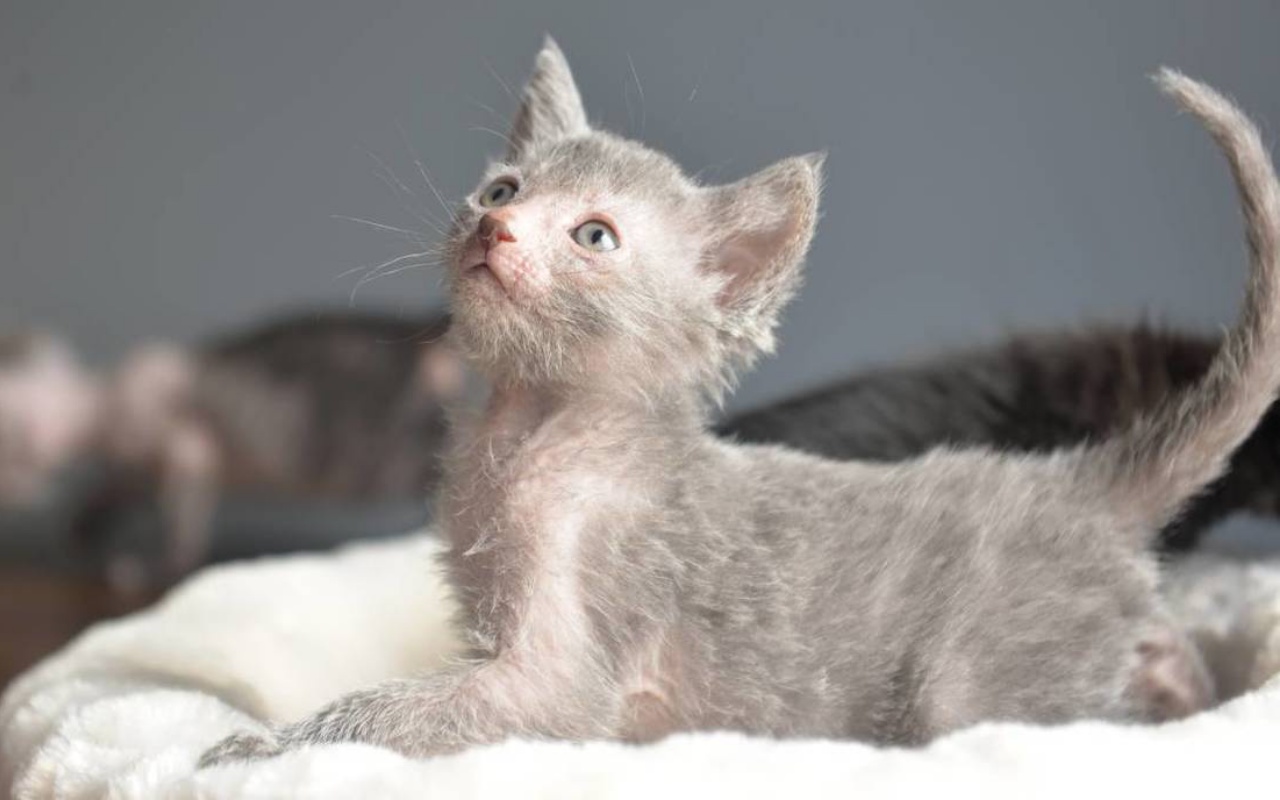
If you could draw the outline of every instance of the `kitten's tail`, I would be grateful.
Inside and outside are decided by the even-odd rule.
[[[1213,89],[1165,67],[1154,77],[1161,89],[1204,124],[1230,163],[1245,218],[1250,270],[1244,307],[1236,326],[1229,331],[1205,378],[1123,433],[1085,452],[1081,464],[1090,486],[1111,496],[1114,506],[1142,537],[1141,544],[1147,545],[1155,530],[1171,521],[1187,502],[1223,473],[1234,450],[1250,435],[1280,389],[1280,183],[1256,127],[1237,107]]]

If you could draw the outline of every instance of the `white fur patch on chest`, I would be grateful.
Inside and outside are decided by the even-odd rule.
[[[525,598],[517,625],[508,644],[516,659],[544,662],[543,655],[554,654],[556,659],[567,662],[569,654],[587,649],[590,635],[589,622],[582,595],[580,546],[583,538],[593,525],[603,524],[616,492],[608,468],[583,438],[555,424],[487,451],[485,468],[478,472],[485,485],[473,502],[473,523],[484,531],[476,546],[501,537],[504,546],[517,547],[522,555],[519,594]],[[484,505],[485,495],[492,501]]]

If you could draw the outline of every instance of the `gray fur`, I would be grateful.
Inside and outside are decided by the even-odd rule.
[[[739,184],[744,196],[726,203],[724,189],[698,187],[658,153],[594,131],[539,146],[527,160],[495,166],[489,175],[519,182],[519,193],[508,206],[486,211],[473,196],[461,211],[452,244],[454,332],[495,387],[487,410],[459,433],[446,473],[441,522],[472,648],[469,660],[439,674],[359,692],[268,738],[237,735],[204,754],[205,766],[316,742],[358,740],[426,756],[513,736],[647,740],[676,731],[728,728],[766,735],[850,737],[883,743],[917,743],[980,721],[1160,720],[1192,712],[1210,702],[1204,667],[1159,606],[1156,563],[1146,547],[1164,513],[1207,483],[1280,382],[1260,361],[1278,362],[1276,255],[1257,233],[1246,318],[1190,400],[1101,445],[1037,456],[942,450],[896,465],[833,462],[775,447],[726,444],[706,432],[708,409],[735,368],[768,343],[778,308],[792,290],[816,220],[819,179],[815,160],[792,160]],[[1235,164],[1250,228],[1275,231],[1280,210],[1256,201],[1274,189],[1275,177],[1255,137],[1218,136]],[[1252,127],[1206,87],[1168,75],[1163,82],[1219,134]],[[619,220],[623,247],[602,256],[574,248],[562,234],[583,211]],[[558,49],[545,48],[533,84],[571,80]],[[502,224],[506,239],[480,241],[474,233],[483,213]],[[1179,469],[1167,473],[1156,453],[1172,454]],[[1136,490],[1132,501],[1112,484]]]

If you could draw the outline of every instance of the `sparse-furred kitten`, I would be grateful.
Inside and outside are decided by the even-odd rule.
[[[471,658],[419,679],[396,681],[341,698],[313,717],[261,736],[241,733],[204,754],[204,765],[320,742],[362,741],[421,757],[512,737],[649,740],[680,730],[731,729],[773,736],[847,737],[882,743],[918,743],[985,719],[1052,723],[1088,717],[1130,721],[1161,720],[1194,712],[1213,698],[1203,665],[1160,605],[1151,541],[1187,500],[1215,479],[1270,404],[1280,379],[1280,195],[1267,154],[1248,119],[1214,91],[1168,71],[1161,85],[1209,127],[1235,169],[1248,223],[1253,272],[1244,315],[1202,382],[1174,402],[1100,443],[1038,455],[1007,455],[985,450],[940,450],[898,465],[834,462],[777,447],[728,444],[707,433],[709,408],[738,370],[770,347],[779,312],[794,292],[817,217],[820,158],[791,158],[730,186],[699,186],[659,152],[590,128],[563,55],[548,41],[513,127],[511,148],[461,208],[452,243],[453,336],[494,387],[487,410],[459,438],[446,469],[441,522],[471,644]]]
[[[1221,344],[1220,337],[1142,325],[1102,326],[1018,335],[993,345],[942,354],[914,363],[873,368],[813,391],[732,417],[716,426],[716,432],[742,442],[784,445],[828,458],[893,462],[918,456],[938,447],[984,447],[1013,452],[1046,452],[1108,437],[1203,378]],[[1273,404],[1259,425],[1233,455],[1228,469],[1209,489],[1191,499],[1180,514],[1162,529],[1156,545],[1167,554],[1193,550],[1213,524],[1238,510],[1272,517],[1280,514],[1280,404]]]
[[[403,320],[375,314],[319,312],[284,317],[194,349],[159,343],[136,348],[110,375],[99,378],[83,367],[63,344],[43,336],[6,358],[0,368],[0,502],[19,506],[46,491],[63,466],[86,459],[100,462],[102,476],[80,500],[78,532],[92,537],[108,528],[113,516],[142,502],[157,502],[166,542],[166,577],[179,576],[198,564],[207,550],[212,512],[223,491],[270,497],[357,501],[423,497],[438,481],[445,428],[443,404],[462,390],[463,365],[456,353],[439,343],[448,323],[441,314]]]

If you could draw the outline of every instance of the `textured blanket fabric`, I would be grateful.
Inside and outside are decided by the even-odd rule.
[[[1275,762],[1280,732],[1280,625],[1280,562],[1243,565],[1201,556],[1172,571],[1166,592],[1209,656],[1220,685],[1244,696],[1190,720],[1157,728],[1086,723],[1051,729],[1006,724],[982,725],[917,750],[880,750],[852,743],[813,741],[772,742],[729,734],[682,735],[652,746],[512,742],[447,758],[414,761],[369,746],[322,746],[267,761],[195,772],[194,761],[205,748],[235,729],[298,718],[344,691],[393,676],[431,669],[457,647],[448,623],[452,604],[435,567],[436,540],[417,536],[390,542],[350,547],[330,555],[285,557],[208,569],[147,612],[97,626],[13,684],[0,703],[0,784],[18,798],[287,797],[343,798],[500,797],[593,797],[652,798],[672,796],[795,797],[1030,797],[1272,795],[1279,790]]]

